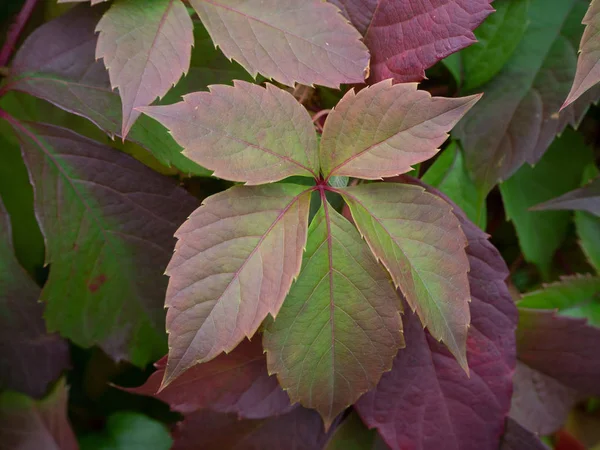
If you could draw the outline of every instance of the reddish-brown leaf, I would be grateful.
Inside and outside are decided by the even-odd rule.
[[[320,151],[320,164],[324,176],[347,176],[368,179],[377,179],[394,176],[411,170],[411,165],[427,160],[438,152],[438,147],[447,139],[449,131],[478,100],[480,95],[458,98],[432,97],[427,91],[417,90],[417,83],[392,85],[392,80],[386,80],[359,92],[349,91],[328,116],[324,128]]]
[[[170,278],[166,301],[169,338],[169,353],[163,386],[167,385],[194,365],[212,359],[223,352],[229,352],[246,337],[252,337],[267,315],[276,315],[300,269],[303,249],[306,242],[310,194],[305,187],[286,183],[254,187],[238,186],[208,198],[175,233],[178,240],[173,257],[167,269]]]
[[[377,82],[390,77],[398,82],[419,81],[424,78],[426,69],[447,56],[477,41],[472,31],[493,11],[490,0],[328,0],[337,5],[364,37],[365,42],[371,53],[371,76],[369,81]]]
[[[585,186],[543,203],[531,208],[533,210],[578,210],[587,211],[595,215],[600,217],[600,178],[597,178]]]
[[[210,92],[199,92],[186,95],[183,102],[172,105],[141,108],[142,111],[160,122],[168,128],[176,140],[184,149],[184,155],[203,166],[215,171],[214,175],[228,180],[245,182],[252,185],[273,182],[294,175],[318,177],[318,155],[316,133],[309,115],[291,94],[270,84],[266,88],[243,81],[236,81],[234,86],[215,85],[210,87]]]
[[[486,234],[476,227],[455,207],[455,211],[468,239],[467,252],[471,268],[469,278],[472,298],[471,307],[472,320],[467,343],[467,356],[471,374],[470,379],[443,346],[424,330],[417,316],[408,312],[404,321],[406,348],[398,353],[392,371],[384,375],[376,389],[362,397],[357,404],[358,412],[369,427],[376,427],[389,445],[394,449],[418,448],[424,450],[497,450],[504,425],[504,421],[509,409],[515,358],[514,332],[516,324],[516,309],[505,283],[508,271],[499,253],[489,242]]]
[[[202,409],[210,409],[216,412],[237,414],[238,418],[253,419],[261,419],[289,412],[293,408],[286,393],[280,387],[275,376],[269,376],[260,338],[249,341],[245,340],[230,353],[220,355],[211,361],[194,366],[158,393],[165,370],[167,361],[166,357],[155,364],[157,371],[152,374],[144,385],[137,388],[126,389],[130,392],[142,395],[151,395],[169,404],[172,410],[187,414]]]

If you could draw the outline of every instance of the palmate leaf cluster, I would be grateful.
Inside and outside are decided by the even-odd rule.
[[[597,0],[449,0],[441,3],[417,0],[57,0],[25,0],[0,52],[0,201],[0,296],[1,314],[0,448],[115,449],[119,448],[230,449],[520,449],[545,449],[539,435],[560,447],[562,438],[591,440],[576,426],[555,434],[588,396],[599,396],[600,356],[600,231],[597,150],[591,142],[600,77]],[[136,398],[162,400],[178,416],[134,406]],[[129,408],[102,405],[105,392],[125,397]],[[154,362],[154,373],[127,380],[123,375]],[[106,415],[99,432],[97,414]]]

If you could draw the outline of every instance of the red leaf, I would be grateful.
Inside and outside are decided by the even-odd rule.
[[[158,370],[152,374],[143,386],[126,390],[133,393],[144,395],[151,395],[169,404],[171,409],[183,413],[190,413],[202,409],[210,409],[216,412],[227,413],[236,413],[240,418],[253,419],[260,419],[288,412],[293,408],[286,393],[280,388],[276,378],[267,374],[266,359],[262,349],[261,340],[257,338],[252,341],[245,340],[230,353],[221,355],[209,362],[194,366],[161,391],[157,393],[164,375],[166,364],[166,356],[155,364]]]
[[[426,69],[447,56],[477,41],[472,31],[493,11],[490,0],[328,0],[337,5],[364,37],[365,42],[371,53],[371,75],[368,81],[373,83],[392,77],[396,82],[418,81],[424,78]]]
[[[446,349],[426,332],[415,315],[407,313],[404,320],[406,348],[398,353],[392,371],[384,375],[376,389],[362,397],[357,404],[358,412],[369,427],[376,427],[386,442],[394,449],[417,448],[427,450],[451,449],[456,450],[497,450],[505,419],[509,408],[515,362],[514,333],[516,322],[516,309],[504,281],[508,274],[506,266],[498,252],[487,240],[487,235],[466,219],[463,213],[454,207],[469,242],[467,252],[471,268],[469,275],[472,298],[470,306],[472,319],[467,342],[467,357],[472,376],[468,378]]]

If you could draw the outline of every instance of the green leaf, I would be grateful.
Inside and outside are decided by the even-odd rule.
[[[215,172],[215,176],[254,185],[277,181],[296,175],[318,177],[318,154],[316,133],[308,112],[295,99],[291,94],[270,84],[266,88],[242,81],[236,81],[233,87],[220,85],[210,86],[210,92],[198,92],[186,95],[183,101],[174,105],[144,107],[142,111],[165,125],[179,144],[184,147],[184,155]]]
[[[500,186],[507,218],[514,223],[525,259],[537,265],[545,278],[549,277],[554,253],[565,238],[572,213],[566,211],[530,211],[531,207],[565,193],[579,186],[585,166],[593,160],[592,152],[584,143],[582,136],[570,130],[554,143],[535,167],[524,166],[514,175]]]
[[[183,3],[179,0],[117,0],[103,16],[96,28],[99,33],[96,50],[96,59],[102,58],[108,70],[112,88],[118,88],[122,102],[122,113],[123,117],[122,134],[125,137],[140,114],[137,108],[151,104],[156,98],[164,96],[189,68],[193,41],[193,23]]]
[[[399,348],[404,345],[400,319],[401,303],[387,274],[379,265],[354,227],[324,201],[310,226],[302,270],[275,320],[266,328],[263,341],[270,373],[277,373],[279,382],[290,397],[291,403],[298,402],[307,407],[316,409],[323,417],[327,430],[338,414],[354,402],[365,392],[375,387],[383,372],[391,369],[393,359]]]
[[[357,92],[350,90],[327,117],[321,141],[320,158],[321,169],[325,177],[338,176],[346,176],[367,179],[379,179],[383,177],[391,177],[411,170],[411,165],[424,161],[436,154],[440,145],[447,139],[449,131],[472,106],[479,100],[480,96],[457,98],[432,97],[427,91],[417,90],[417,83],[409,83],[392,85],[392,80],[386,80]]]
[[[374,450],[379,449],[383,450],[388,447],[381,441],[376,430],[369,430],[364,424],[356,412],[353,411],[335,431],[326,446],[324,450]]]
[[[485,200],[480,194],[477,188],[466,170],[462,153],[456,141],[453,141],[435,161],[422,178],[423,181],[437,188],[445,194],[454,202],[466,213],[470,220],[477,224],[481,229],[485,230],[487,219],[487,210]]]
[[[561,281],[546,285],[542,289],[525,294],[518,303],[518,308],[553,309],[558,310],[562,315],[579,318],[587,318],[590,324],[600,328],[600,277],[581,275],[562,277]]]
[[[342,189],[341,193],[348,204],[358,229],[367,241],[373,253],[384,264],[411,307],[416,312],[433,337],[444,342],[464,370],[468,372],[466,357],[466,341],[470,318],[469,306],[470,292],[467,276],[469,264],[465,251],[466,239],[458,220],[453,213],[450,205],[438,197],[428,193],[422,187],[392,183],[373,183]]]
[[[463,75],[462,74],[462,57],[460,52],[456,52],[458,53],[453,53],[447,57],[441,60],[444,66],[448,69],[458,85],[460,86],[462,82]]]
[[[583,211],[575,211],[575,223],[578,237],[582,248],[589,261],[599,274],[600,272],[600,239],[597,237],[600,236],[600,218]]]
[[[528,12],[530,0],[505,0],[494,2],[495,13],[490,15],[475,31],[478,42],[466,48],[460,52],[464,79],[463,90],[472,90],[491,80],[502,68],[509,59],[519,44],[528,24]]]
[[[93,434],[84,436],[80,442],[80,450],[169,450],[174,443],[165,425],[142,414],[134,412],[118,412],[110,416],[107,421],[106,430],[102,433]]]
[[[360,39],[360,35],[339,13],[336,7],[320,0],[246,0],[242,2],[235,0],[190,0],[191,4],[199,15],[215,43],[228,58],[236,60],[253,76],[260,73],[290,87],[296,83],[308,85],[316,84],[336,88],[341,84],[362,83],[368,70],[369,52]]]
[[[61,379],[44,399],[36,401],[25,395],[19,393],[7,391],[0,395],[0,429],[1,445],[3,449],[20,450],[78,450],[77,442],[68,420],[67,413],[67,400],[68,394],[64,379]]]
[[[41,300],[46,303],[45,317],[49,331],[58,331],[82,347],[99,345],[116,360],[126,359],[141,367],[165,353],[163,301],[167,278],[162,273],[172,252],[174,231],[194,207],[197,202],[173,181],[154,172],[128,156],[64,129],[48,125],[20,122],[7,117],[17,134],[35,191],[35,208],[46,242],[46,263],[50,265],[50,274],[42,292]]]
[[[278,183],[265,186],[237,186],[208,198],[175,233],[178,240],[173,257],[166,271],[170,278],[165,305],[169,308],[167,315],[167,329],[169,333],[169,355],[163,383],[164,387],[195,364],[211,360],[223,352],[230,352],[246,337],[252,337],[268,314],[276,315],[301,267],[302,253],[306,240],[310,193],[305,186]]]

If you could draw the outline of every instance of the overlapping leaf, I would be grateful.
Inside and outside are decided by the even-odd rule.
[[[2,312],[0,316],[0,389],[18,391],[37,398],[42,397],[47,391],[49,384],[57,379],[61,372],[68,367],[70,362],[68,344],[58,336],[47,334],[42,316],[44,307],[38,303],[40,289],[20,266],[13,251],[10,220],[0,199],[0,307]]]
[[[85,117],[112,136],[121,134],[121,104],[118,93],[111,89],[109,78],[102,61],[96,61],[95,54],[97,39],[95,27],[104,9],[93,8],[83,5],[71,10],[62,16],[41,26],[30,35],[16,54],[5,89],[20,91],[44,99],[69,112]],[[181,149],[164,128],[148,117],[140,117],[129,133],[128,139],[139,144],[150,151],[164,165],[173,165],[184,172],[199,175],[206,175],[210,173],[180,154]],[[49,40],[54,45],[48,46]]]
[[[248,0],[241,2],[237,0],[190,0],[191,3],[209,32],[215,44],[220,47],[228,58],[233,58],[255,77],[257,72],[291,87],[296,83],[308,85],[317,84],[336,88],[343,83],[361,83],[368,74],[369,54],[366,47],[360,40],[360,34],[344,20],[335,7],[320,0],[307,0],[300,2],[293,0]]]
[[[167,329],[169,333],[169,354],[163,385],[167,385],[186,370],[198,363],[208,361],[223,352],[229,352],[246,337],[251,337],[268,314],[276,315],[288,292],[293,279],[299,272],[306,239],[310,194],[306,187],[288,184],[251,187],[239,186],[208,198],[190,217],[175,234],[178,239],[174,255],[167,269],[170,280],[166,298],[167,314]]]
[[[358,413],[369,427],[376,427],[386,442],[394,449],[417,448],[424,450],[450,449],[455,450],[496,450],[509,408],[512,385],[511,377],[515,366],[514,332],[516,324],[516,310],[505,283],[508,271],[499,253],[488,241],[487,235],[467,220],[461,212],[454,209],[470,242],[467,249],[470,265],[469,280],[472,296],[471,308],[472,318],[467,345],[467,354],[471,375],[467,377],[452,356],[422,326],[417,316],[408,312],[404,319],[406,348],[398,353],[391,372],[384,374],[377,388],[360,399],[357,404]]]
[[[457,0],[425,2],[417,0],[328,0],[338,6],[361,33],[371,53],[371,81],[376,82],[390,78],[398,82],[419,81],[425,77],[425,69],[454,52],[476,42],[473,30],[493,11],[490,0]]]
[[[420,187],[393,183],[378,183],[346,188],[340,191],[349,206],[356,225],[377,258],[381,260],[404,295],[412,309],[416,310],[423,324],[435,338],[445,343],[464,369],[468,371],[466,356],[467,331],[470,323],[469,304],[470,296],[467,275],[469,264],[465,251],[466,239],[460,225],[449,204]]]
[[[20,450],[78,450],[77,441],[68,421],[67,414],[67,389],[64,380],[60,380],[44,400],[36,401],[22,394],[11,392],[4,392],[0,397],[0,440],[2,448]]]
[[[577,210],[586,211],[600,217],[600,178],[596,178],[586,186],[567,193],[559,197],[535,206],[534,210]]]
[[[377,179],[394,176],[411,170],[411,165],[428,159],[437,153],[439,147],[446,139],[450,130],[477,101],[481,97],[448,98],[432,97],[427,91],[417,90],[417,84],[402,84],[392,85],[392,80],[386,80],[357,93],[349,91],[328,116],[324,128],[320,152],[320,164],[324,176],[347,176],[368,179]]]
[[[325,450],[386,450],[388,447],[379,436],[376,430],[370,430],[364,425],[356,412],[352,412],[335,430],[325,448]]]
[[[164,353],[164,321],[163,302],[167,279],[162,275],[172,251],[174,231],[194,207],[197,202],[172,181],[155,173],[130,157],[64,129],[47,125],[21,123],[10,120],[21,142],[22,150],[36,194],[35,209],[45,238],[50,274],[41,296],[46,305],[45,319],[50,331],[58,331],[81,346],[99,345],[115,359],[127,359],[140,366]]]
[[[581,247],[586,255],[590,263],[596,270],[596,272],[600,273],[600,241],[598,237],[600,234],[600,218],[583,211],[575,211],[575,221],[577,232],[580,242]]]
[[[499,450],[550,450],[544,443],[543,444],[537,435],[522,426],[514,420],[509,418],[506,422],[506,429],[502,439],[502,443]]]
[[[524,165],[510,178],[500,185],[501,192],[507,218],[514,223],[525,259],[537,265],[545,278],[549,277],[554,252],[559,248],[567,233],[572,214],[564,211],[531,211],[530,208],[539,203],[551,199],[579,186],[584,168],[589,163],[594,161],[591,149],[586,146],[582,136],[574,132],[570,131],[554,142],[547,152],[535,167]]]
[[[600,40],[597,38],[600,31],[600,1],[596,0],[592,0],[588,10],[583,20],[586,27],[581,40],[579,48],[580,53],[578,58],[576,75],[570,92],[562,108],[567,106],[577,99],[586,91],[600,81]]]
[[[261,419],[289,412],[292,406],[287,395],[280,387],[275,377],[268,375],[265,356],[262,347],[261,340],[257,338],[252,341],[245,341],[240,344],[230,353],[221,355],[209,362],[194,366],[160,392],[158,392],[166,368],[166,357],[155,364],[157,369],[142,387],[126,390],[143,395],[152,395],[169,404],[172,410],[187,414],[204,408],[223,413],[236,413],[240,418],[253,419]]]
[[[293,402],[298,401],[305,406],[316,409],[322,415],[327,429],[339,413],[358,399],[361,394],[375,387],[383,372],[390,369],[393,358],[403,343],[400,316],[400,301],[385,271],[379,266],[355,228],[329,205],[325,202],[311,223],[303,267],[276,319],[265,329],[264,342],[269,370],[276,375]]]
[[[529,26],[513,55],[500,74],[481,88],[485,93],[484,97],[461,122],[456,129],[456,135],[462,142],[468,168],[481,190],[487,193],[497,181],[506,179],[526,162],[532,164],[537,162],[557,135],[569,124],[576,125],[581,120],[591,101],[596,100],[600,95],[600,90],[591,90],[577,102],[558,114],[559,109],[570,87],[575,73],[576,49],[582,30],[580,22],[587,7],[586,0],[532,0],[529,10]]]
[[[233,87],[220,85],[211,87],[211,92],[198,92],[184,96],[184,101],[173,105],[148,107],[142,109],[145,113],[159,121],[168,128],[178,143],[184,147],[184,154],[205,167],[215,171],[215,175],[227,179],[255,184],[274,182],[293,175],[318,176],[318,157],[316,133],[308,113],[295,99],[292,95],[270,84],[265,88],[238,80]]]
[[[96,28],[99,33],[96,50],[96,57],[103,59],[110,75],[111,87],[118,88],[121,97],[123,118],[122,135],[126,136],[140,113],[136,108],[151,104],[157,97],[163,97],[189,68],[193,41],[193,24],[184,4],[179,0],[117,0],[103,16]]]

